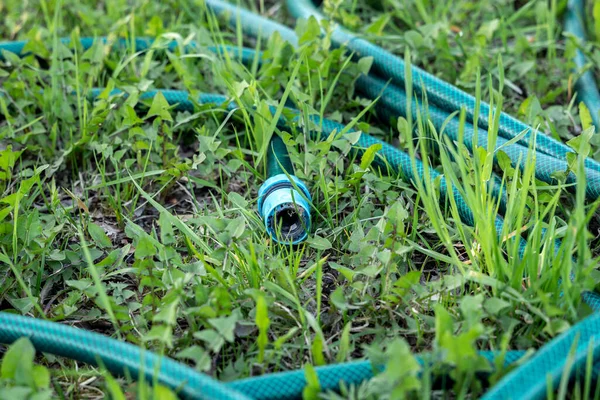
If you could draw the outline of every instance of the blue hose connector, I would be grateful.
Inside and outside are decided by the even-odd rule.
[[[267,179],[261,186],[258,193],[258,211],[265,224],[266,230],[275,242],[286,244],[298,244],[307,238],[311,223],[310,210],[311,196],[304,183],[294,176],[290,176],[293,182],[284,174],[277,174]]]

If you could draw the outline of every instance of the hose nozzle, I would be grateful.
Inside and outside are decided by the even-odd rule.
[[[265,224],[267,231],[274,241],[286,244],[296,244],[306,239],[310,228],[310,208],[311,196],[305,184],[294,176],[290,176],[294,183],[284,174],[279,174],[269,178],[261,185],[258,195],[258,211]]]

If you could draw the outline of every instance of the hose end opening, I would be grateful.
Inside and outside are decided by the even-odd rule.
[[[311,198],[307,188],[298,178],[291,176],[292,181],[283,173],[272,177],[265,181],[259,190],[258,210],[265,224],[266,230],[274,241],[284,244],[297,244],[305,240],[308,236],[311,221],[310,214],[310,204]]]

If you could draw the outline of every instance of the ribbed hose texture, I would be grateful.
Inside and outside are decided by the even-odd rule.
[[[595,312],[596,312],[600,311],[600,294],[599,294],[595,292],[587,291],[586,291],[582,293],[582,295],[583,301]]]
[[[569,170],[568,162],[528,148],[518,143],[511,143],[506,139],[500,136],[496,138],[495,148],[490,148],[489,138],[485,131],[479,130],[477,136],[477,145],[497,154],[499,150],[503,151],[510,159],[513,167],[518,167],[522,169],[531,162],[535,162],[535,176],[542,181],[553,184],[559,183],[554,176],[558,172],[565,172]],[[462,140],[468,149],[473,152],[476,134],[472,124],[468,123],[461,125],[459,118],[450,118],[447,112],[432,104],[425,107],[418,98],[413,98],[411,102],[411,114],[417,116],[417,112],[430,120],[438,131],[443,133],[454,141],[460,141],[462,136]],[[405,92],[393,85],[387,85],[384,81],[377,77],[361,75],[358,79],[356,84],[359,89],[372,99],[380,96],[381,105],[399,115],[407,115],[407,97]],[[586,167],[586,193],[589,199],[596,200],[600,195],[600,172]],[[573,172],[569,172],[566,179],[566,183],[574,185],[577,181],[577,177]]]
[[[110,44],[112,50],[127,50],[133,47],[136,51],[140,52],[147,51],[151,49],[159,50],[162,48],[156,47],[152,47],[155,42],[153,38],[143,37],[136,38],[132,41],[122,38],[117,38],[111,41],[106,37],[84,37],[79,40],[78,45],[84,51],[89,50],[96,42],[105,45]],[[231,46],[207,46],[203,48],[198,43],[193,41],[183,46],[181,50],[186,54],[195,54],[204,49],[209,52],[223,54],[227,52],[230,56],[247,63],[253,62],[253,58],[256,54],[253,50]],[[26,49],[28,41],[12,41],[10,42],[0,42],[0,61],[6,60],[2,54],[4,51],[12,53],[20,57],[26,57],[32,53]],[[176,41],[169,41],[166,45],[165,49],[171,52],[178,51],[180,44]],[[70,46],[72,42],[70,38],[60,38],[59,41],[62,45]]]
[[[600,353],[600,313],[596,312],[550,342],[537,351],[528,362],[512,371],[485,394],[481,399],[492,400],[525,399],[544,399],[547,392],[548,380],[550,380],[555,388],[559,383],[563,374],[564,370],[568,363],[572,363],[571,370],[584,374],[586,361],[590,351],[593,355],[593,359],[597,360]]]
[[[215,399],[232,400],[247,400],[251,398],[228,387],[222,383],[166,357],[160,357],[155,354],[128,343],[111,339],[106,336],[56,323],[0,312],[0,343],[11,343],[22,337],[28,337],[37,350],[73,359],[93,365],[103,364],[110,371],[121,375],[130,374],[134,377],[144,377],[149,383],[155,380],[176,391],[182,398],[198,400],[211,400]]]
[[[575,88],[579,101],[583,101],[589,110],[597,133],[600,131],[600,93],[594,77],[593,70],[587,70],[577,80]],[[564,31],[573,35],[580,41],[585,41],[585,25],[584,21],[585,9],[585,4],[584,0],[569,0],[564,22]],[[586,64],[586,58],[583,52],[579,48],[576,52],[574,59],[577,68],[582,69]]]
[[[297,36],[293,30],[279,23],[263,17],[243,8],[226,2],[221,0],[203,0],[210,11],[219,16],[227,18],[228,24],[235,27],[241,25],[244,33],[250,37],[267,39],[271,36],[276,33],[280,34],[283,39],[288,41],[291,45],[296,46],[298,42]]]
[[[302,391],[306,387],[307,383],[304,371],[299,370],[254,377],[233,382],[228,385],[232,388],[246,394],[250,397],[256,400],[288,400],[301,398]],[[372,378],[378,370],[369,361],[359,361],[340,364],[330,365],[316,368],[317,374],[322,391],[338,390],[339,386],[343,382],[349,385],[358,384]]]
[[[294,175],[294,171],[292,163],[286,146],[282,139],[276,134],[271,137],[272,138],[268,147],[266,159],[267,167],[267,176],[270,177],[280,174]]]
[[[418,96],[426,96],[429,101],[448,111],[459,111],[464,107],[468,119],[473,122],[477,103],[475,97],[415,66],[410,65],[413,87]],[[389,79],[399,87],[404,87],[406,78],[405,72],[406,66],[404,60],[373,44],[356,36],[342,27],[336,27],[333,31],[331,37],[332,43],[338,46],[344,46],[358,57],[373,57],[373,66],[376,73],[385,79]],[[503,112],[499,119],[499,134],[507,139],[515,138],[523,132],[528,133],[519,141],[526,146],[531,145],[534,129],[513,117]],[[574,153],[572,149],[559,141],[543,134],[536,136],[535,147],[537,151],[565,160],[567,153]],[[293,16],[306,19],[312,16],[319,20],[326,19],[313,4],[311,0],[287,0],[288,9]],[[484,102],[480,102],[478,124],[482,129],[487,129],[490,124],[490,105]],[[588,157],[585,161],[585,166],[600,172],[600,163]]]
[[[256,400],[292,400],[301,398],[300,394],[307,384],[304,371],[299,370],[277,373],[244,379],[227,384],[232,388],[249,396]],[[342,383],[348,386],[360,384],[371,379],[385,369],[381,366],[375,366],[369,361],[356,361],[347,363],[324,366],[315,368],[322,392],[337,391]],[[525,351],[508,351],[504,353],[489,351],[480,351],[479,355],[487,359],[492,367],[497,357],[503,357],[504,366],[508,366],[516,362],[525,355]],[[422,366],[430,360],[430,354],[424,354],[416,358]]]

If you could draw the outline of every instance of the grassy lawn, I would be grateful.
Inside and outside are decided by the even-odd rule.
[[[29,40],[30,55],[22,59],[5,52],[0,69],[0,309],[63,323],[150,348],[224,381],[262,374],[367,358],[388,366],[386,372],[359,386],[309,399],[477,398],[508,371],[504,368],[483,381],[476,375],[489,367],[476,350],[534,350],[591,313],[579,296],[599,283],[600,219],[596,211],[599,203],[585,200],[583,179],[571,186],[560,173],[554,186],[536,179],[532,162],[523,170],[513,169],[500,152],[500,167],[492,167],[493,153],[481,147],[472,157],[464,145],[448,141],[422,116],[377,115],[377,104],[353,90],[357,76],[371,67],[370,59],[352,60],[344,50],[333,48],[328,37],[320,37],[316,22],[296,21],[287,14],[284,2],[240,0],[241,5],[295,28],[302,40],[297,50],[274,34],[268,42],[248,38],[207,12],[202,0],[80,0],[0,1],[1,40]],[[600,160],[600,139],[593,135],[589,117],[574,96],[576,42],[561,32],[566,0],[495,1],[371,0],[324,0],[324,12],[347,28],[538,129],[573,146],[579,153]],[[0,397],[14,399],[92,399],[109,392],[113,398],[171,398],[165,388],[148,389],[100,369],[58,357],[8,351],[0,375]],[[265,155],[271,134],[283,137],[297,176],[307,184],[313,198],[312,227],[308,240],[292,248],[271,241],[256,210],[258,189],[266,177]],[[400,176],[382,173],[369,157],[355,158],[350,149],[358,135],[356,129],[389,142],[428,163],[461,190],[476,219],[473,227],[461,224],[455,203],[440,204],[436,185],[415,185]],[[303,116],[318,115],[353,127],[347,135],[323,141],[309,139],[306,119],[286,131],[275,128],[267,107],[279,105],[283,95]],[[221,93],[245,106],[230,113],[215,105],[197,105],[193,111],[173,111],[161,96],[142,101],[139,94],[150,89],[178,89],[198,93]],[[152,37],[158,42],[148,51],[123,48],[110,51],[99,43],[87,50],[59,43],[61,37],[79,38],[90,36],[117,38]],[[437,356],[433,369],[454,367],[447,389],[433,389],[429,374],[419,377],[415,354],[433,351]],[[273,62],[247,65],[206,49],[221,44],[261,48]],[[600,12],[594,13],[589,0],[589,41],[581,48],[593,61],[592,70],[600,79]],[[488,186],[495,179],[506,188],[505,223],[512,235],[498,239],[493,224],[499,206]],[[40,376],[36,384],[4,367],[17,359]],[[518,257],[518,235],[529,238],[523,257]],[[107,88],[95,101],[84,96],[91,88]],[[180,51],[190,40],[200,44],[192,55]],[[181,45],[174,52],[164,50],[171,39]],[[573,172],[583,168],[576,158],[568,160]],[[570,395],[578,399],[584,389],[577,385]],[[497,127],[492,126],[486,134],[497,137]],[[109,93],[119,88],[129,96]]]

